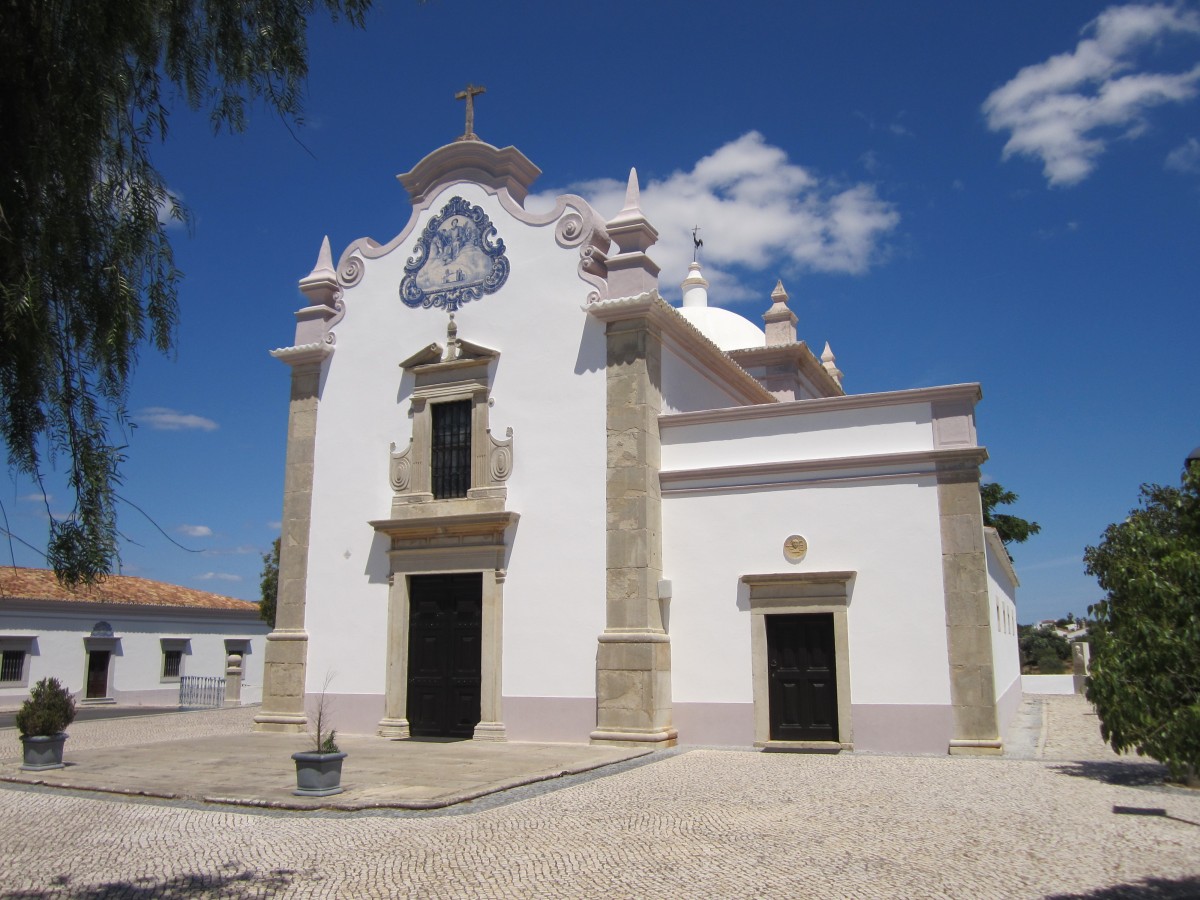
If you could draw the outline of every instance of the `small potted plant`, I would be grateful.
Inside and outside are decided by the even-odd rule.
[[[310,734],[314,749],[291,754],[296,766],[297,787],[293,794],[300,796],[329,796],[343,792],[340,782],[343,761],[348,754],[340,750],[336,742],[336,731],[330,726],[324,688],[317,706],[313,730]]]
[[[23,745],[23,770],[34,771],[62,768],[64,743],[67,737],[65,730],[76,717],[75,699],[55,677],[41,679],[35,686],[16,714],[15,720]]]

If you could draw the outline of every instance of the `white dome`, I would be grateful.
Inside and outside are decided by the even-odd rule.
[[[708,306],[686,306],[676,310],[723,351],[742,349],[765,346],[766,341],[765,332],[747,319],[726,309]]]

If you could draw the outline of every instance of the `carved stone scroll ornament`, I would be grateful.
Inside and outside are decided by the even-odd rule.
[[[412,446],[411,440],[401,453],[396,453],[396,443],[391,444],[390,466],[389,473],[391,486],[396,493],[406,493],[410,491],[412,468],[411,450]]]
[[[513,458],[513,430],[510,426],[506,432],[506,440],[497,440],[488,430],[488,435],[491,445],[489,453],[489,477],[492,484],[502,484],[508,479],[512,472]]]
[[[352,255],[342,264],[337,274],[337,278],[340,284],[346,288],[352,287],[358,283],[362,278],[365,271],[365,266],[364,262],[360,257]]]

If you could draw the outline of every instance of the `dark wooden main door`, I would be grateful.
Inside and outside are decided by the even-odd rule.
[[[102,699],[108,697],[108,674],[110,658],[110,650],[90,650],[87,655],[87,662],[86,699]]]
[[[772,740],[791,741],[838,741],[836,678],[833,613],[806,614],[766,616],[768,657],[770,720],[770,736]]]
[[[410,606],[407,715],[412,736],[428,736],[470,738],[480,719],[482,593],[482,573],[410,576]]]

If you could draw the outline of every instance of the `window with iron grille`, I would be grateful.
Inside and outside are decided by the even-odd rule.
[[[182,658],[183,654],[181,650],[163,650],[163,678],[179,678],[181,674]]]
[[[21,682],[23,678],[25,657],[25,650],[4,650],[0,659],[0,683],[13,682]]]
[[[436,499],[458,498],[466,497],[471,484],[471,426],[472,400],[464,400],[433,404],[431,409],[432,419],[432,491]]]

